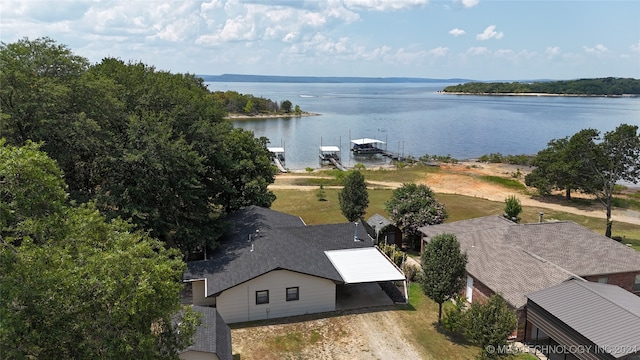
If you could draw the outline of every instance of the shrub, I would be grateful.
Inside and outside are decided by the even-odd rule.
[[[405,263],[404,271],[405,275],[408,280],[412,282],[416,281],[418,276],[420,272],[418,267],[414,265],[406,264]]]
[[[455,304],[453,308],[449,309],[445,314],[442,320],[442,324],[445,329],[453,333],[461,333],[464,328],[464,313],[466,306],[466,300],[464,296],[458,295],[454,300]]]

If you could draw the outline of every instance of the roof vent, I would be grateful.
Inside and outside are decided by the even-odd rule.
[[[355,241],[360,241],[358,235],[358,222],[355,222],[354,240]]]

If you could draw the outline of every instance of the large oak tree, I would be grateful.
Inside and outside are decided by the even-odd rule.
[[[185,265],[179,252],[166,247],[143,231],[137,231],[128,223],[119,219],[108,221],[90,204],[75,206],[67,201],[66,188],[55,162],[38,149],[38,145],[27,141],[25,147],[13,147],[0,140],[0,345],[3,357],[8,359],[37,358],[106,358],[121,359],[144,358],[173,359],[190,344],[199,320],[190,309],[183,309],[180,300],[181,278]]]

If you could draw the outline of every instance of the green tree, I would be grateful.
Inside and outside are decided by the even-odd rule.
[[[62,170],[71,200],[81,203],[95,200],[97,208],[110,218],[123,217],[171,246],[179,247],[188,258],[194,257],[207,247],[213,248],[222,233],[224,213],[248,205],[270,206],[275,197],[266,187],[274,181],[274,170],[271,165],[265,139],[255,139],[253,133],[234,128],[231,122],[225,119],[225,104],[241,103],[240,110],[248,101],[267,109],[273,102],[229,92],[219,96],[208,91],[202,80],[193,75],[172,74],[141,63],[126,63],[120,59],[106,58],[91,67],[86,59],[76,56],[66,47],[46,38],[31,41],[27,39],[0,47],[0,130],[8,144],[22,146],[29,140],[43,144],[40,148],[57,161]]]
[[[445,206],[437,201],[433,192],[428,186],[422,184],[418,185],[414,183],[406,183],[400,188],[393,190],[390,200],[386,202],[385,206],[386,210],[394,224],[404,232],[406,236],[410,237],[415,246],[416,241],[419,237],[419,228],[427,225],[431,225],[443,223],[447,217]]]
[[[0,202],[2,213],[0,240],[0,345],[4,358],[145,358],[172,359],[190,343],[199,319],[190,310],[182,308],[179,297],[180,281],[185,265],[178,250],[168,248],[144,232],[134,230],[130,224],[121,220],[108,221],[90,204],[77,207],[64,203],[65,185],[60,180],[60,171],[35,145],[28,143],[22,148],[2,145],[0,149],[1,165],[6,162],[20,164],[3,168],[0,179],[8,180],[12,195],[3,192]],[[39,222],[44,217],[55,217],[56,231],[44,231]],[[27,201],[19,201],[28,191],[34,199]],[[32,206],[38,203],[45,211],[32,212]],[[7,220],[7,214],[21,214]],[[15,235],[18,229],[21,237]]]
[[[281,106],[282,110],[286,113],[292,112],[291,111],[292,105],[291,101],[287,100],[283,100],[285,101],[282,101]]]
[[[40,244],[44,243],[46,238],[61,231],[60,222],[60,215],[67,201],[66,188],[61,172],[56,163],[39,150],[41,145],[27,141],[25,146],[19,147],[7,145],[5,139],[0,139],[0,234],[3,238],[16,244],[21,244],[24,239]]]
[[[504,209],[506,216],[510,219],[515,219],[515,222],[519,222],[520,218],[519,216],[522,211],[522,206],[520,200],[514,195],[510,195],[505,200],[505,205]]]
[[[502,356],[497,350],[504,347],[507,343],[508,338],[516,328],[517,324],[517,319],[514,313],[508,306],[501,296],[497,295],[492,295],[487,302],[477,301],[473,302],[468,310],[464,314],[464,332],[466,337],[481,348],[481,358],[498,358]]]
[[[351,170],[346,174],[342,180],[343,184],[343,188],[339,194],[339,202],[341,211],[348,221],[353,222],[361,218],[366,212],[369,202],[368,194],[364,176],[358,170]]]
[[[621,124],[614,131],[606,132],[601,139],[596,131],[591,133],[592,149],[584,158],[592,177],[598,180],[588,182],[582,185],[588,193],[594,194],[601,203],[605,206],[607,223],[605,235],[610,238],[612,234],[612,212],[614,189],[616,184],[620,181],[625,181],[637,184],[640,180],[640,134],[638,134],[638,126],[625,124]]]
[[[420,282],[424,293],[435,302],[439,305],[438,320],[440,324],[442,317],[442,304],[446,301],[455,297],[461,290],[464,286],[466,270],[467,254],[461,252],[460,245],[455,235],[451,234],[442,234],[433,237],[426,245],[421,256],[421,262],[423,274],[420,278]]]
[[[244,105],[243,111],[247,114],[253,114],[255,110],[255,106],[252,100],[248,100],[246,103],[245,107]]]

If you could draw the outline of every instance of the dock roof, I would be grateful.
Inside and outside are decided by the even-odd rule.
[[[386,143],[380,140],[368,138],[362,138],[360,139],[355,139],[351,140],[351,143],[353,143],[357,145],[372,144],[382,144]]]
[[[325,152],[339,152],[340,150],[341,149],[337,146],[320,146],[320,151]]]
[[[270,152],[277,153],[284,153],[285,151],[283,147],[268,147],[268,149]]]

